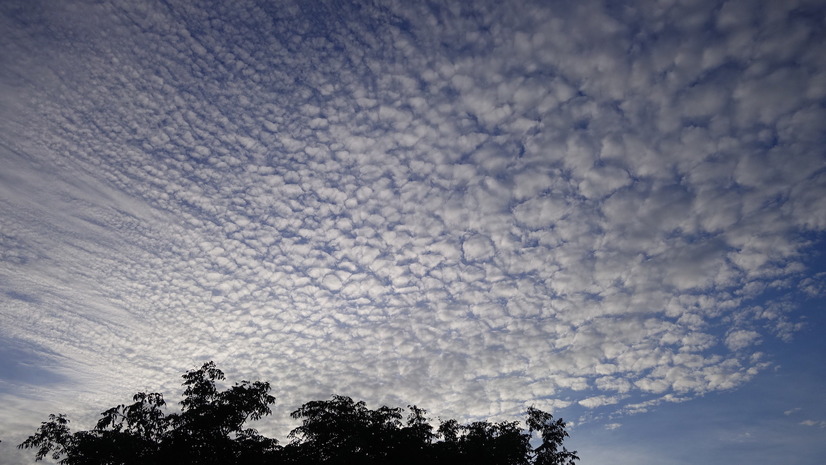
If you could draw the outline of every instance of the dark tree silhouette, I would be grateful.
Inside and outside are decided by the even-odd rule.
[[[133,398],[134,404],[117,406],[103,412],[101,418],[92,430],[71,433],[68,426],[69,420],[63,415],[50,415],[49,421],[42,423],[38,431],[17,447],[36,449],[36,461],[49,455],[63,465],[121,464],[216,464],[255,463],[257,458],[267,458],[277,450],[276,441],[259,435],[254,429],[243,429],[246,420],[256,420],[271,413],[269,407],[276,399],[269,394],[269,383],[243,381],[227,390],[219,391],[214,382],[224,379],[224,374],[210,361],[200,368],[183,375],[185,390],[180,413],[165,415],[162,409],[165,403],[161,393],[138,393]]]
[[[562,446],[564,439],[568,437],[569,433],[565,430],[565,423],[561,418],[555,421],[552,415],[533,407],[529,407],[527,413],[528,417],[526,422],[530,431],[538,433],[542,442],[534,452],[535,456],[534,465],[574,465],[576,460],[580,460],[575,451],[571,452]]]
[[[412,405],[406,409],[382,406],[374,410],[346,396],[335,395],[329,400],[310,401],[291,413],[291,417],[302,422],[289,435],[290,442],[282,447],[274,440],[244,426],[248,420],[258,420],[271,413],[270,405],[275,401],[268,383],[244,381],[222,391],[215,383],[224,380],[224,374],[211,361],[199,368],[183,375],[185,390],[179,413],[164,414],[165,402],[160,393],[137,393],[130,405],[119,405],[101,413],[101,418],[92,430],[71,433],[68,420],[63,414],[53,415],[18,447],[36,450],[36,461],[49,455],[63,465],[272,464],[432,465],[471,463],[481,465],[574,465],[579,457],[561,446],[567,434],[564,421],[533,407],[527,410],[527,431],[517,421],[492,423],[483,420],[463,425],[453,419],[442,421],[435,432],[424,409]],[[535,433],[540,444],[535,449],[530,445]]]
[[[376,410],[367,409],[364,402],[354,402],[350,397],[335,395],[330,401],[312,401],[305,404],[291,414],[293,418],[302,420],[302,425],[294,429],[289,436],[294,440],[287,448],[287,456],[296,463],[350,464],[355,463],[371,464],[376,463],[387,463],[398,444],[402,414],[400,409],[383,406]]]
[[[189,372],[183,376],[185,389],[181,413],[169,415],[170,428],[165,439],[168,451],[164,454],[164,458],[173,458],[175,463],[196,463],[200,464],[215,463],[235,463],[247,448],[253,446],[263,447],[265,453],[275,446],[275,442],[261,436],[254,429],[244,429],[244,423],[248,420],[257,420],[271,413],[270,405],[276,400],[269,393],[270,387],[269,383],[243,381],[224,391],[218,391],[215,382],[224,379],[224,375],[211,361],[198,370]]]

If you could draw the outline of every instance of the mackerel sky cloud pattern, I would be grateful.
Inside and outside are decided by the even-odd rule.
[[[619,429],[625,415],[738,387],[774,365],[770,346],[792,340],[804,323],[789,296],[823,297],[824,275],[810,272],[811,253],[826,228],[824,7],[817,1],[505,2],[274,2],[244,1],[2,2],[0,17],[0,311],[2,344],[36,370],[17,376],[11,364],[0,381],[4,428],[28,431],[56,404],[80,417],[146,388],[174,395],[180,373],[210,359],[230,375],[271,381],[282,413],[307,400],[342,393],[374,403],[418,404],[441,416],[516,417],[528,404]],[[291,424],[284,414],[265,427],[280,431]]]

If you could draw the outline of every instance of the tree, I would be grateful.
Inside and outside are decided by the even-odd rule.
[[[26,448],[37,449],[36,458],[38,461],[51,454],[51,457],[56,460],[69,453],[73,448],[73,435],[70,434],[68,426],[69,420],[62,414],[50,414],[48,422],[43,422],[34,435],[26,439],[18,448]],[[61,463],[70,463],[62,461]]]
[[[265,453],[275,447],[275,442],[261,436],[253,429],[243,429],[247,420],[257,420],[271,413],[270,405],[276,400],[269,393],[270,383],[243,381],[224,391],[219,391],[215,382],[224,380],[224,373],[209,361],[199,369],[183,375],[185,390],[181,413],[169,415],[168,420],[171,426],[164,438],[164,458],[173,459],[175,463],[195,463],[200,464],[217,463],[235,463],[246,447],[263,447]]]
[[[269,383],[243,381],[223,390],[216,384],[226,378],[212,361],[183,375],[185,389],[179,412],[165,414],[166,403],[160,393],[137,393],[131,402],[105,410],[93,430],[71,432],[64,414],[53,415],[18,447],[36,450],[36,461],[49,455],[63,465],[170,465],[203,464],[382,465],[452,465],[458,463],[471,463],[479,465],[575,465],[578,455],[562,446],[568,436],[564,421],[533,407],[527,409],[526,430],[516,421],[460,423],[452,419],[441,421],[435,433],[425,410],[409,404],[407,410],[385,406],[373,409],[346,396],[334,395],[331,399],[307,402],[290,414],[302,423],[289,434],[290,442],[285,446],[245,426],[249,420],[258,420],[270,414],[275,398],[269,394]],[[535,449],[530,445],[534,433],[541,442]]]
[[[138,393],[133,398],[134,404],[116,406],[103,412],[100,419],[92,430],[71,433],[68,426],[69,421],[63,414],[53,415],[31,436],[17,447],[36,450],[36,461],[49,455],[63,465],[121,464],[214,464],[251,463],[252,456],[265,457],[277,450],[277,441],[259,435],[254,429],[243,429],[246,420],[256,420],[271,413],[270,406],[276,399],[269,394],[269,383],[243,381],[224,391],[217,389],[216,381],[224,379],[224,375],[211,361],[199,368],[183,375],[185,390],[180,413],[165,415],[163,409],[165,402],[160,393]]]
[[[355,402],[347,396],[334,395],[330,401],[313,401],[306,403],[290,414],[293,419],[302,419],[302,424],[291,432],[289,436],[294,440],[288,447],[288,455],[292,461],[299,463],[330,464],[358,464],[387,463],[399,446],[401,418],[401,409],[383,406],[375,410],[368,409],[363,401]]]
[[[538,433],[542,442],[534,451],[535,456],[534,461],[534,465],[574,465],[579,458],[576,451],[569,451],[562,445],[565,438],[569,437],[569,433],[565,429],[565,423],[561,418],[555,421],[552,415],[530,406],[527,412],[528,417],[526,422],[530,431]]]
[[[405,423],[396,436],[396,443],[394,449],[395,459],[395,463],[401,464],[418,463],[432,463],[435,459],[433,447],[433,442],[437,436],[433,431],[433,427],[430,425],[429,420],[426,416],[427,411],[414,405],[408,405],[409,412]]]

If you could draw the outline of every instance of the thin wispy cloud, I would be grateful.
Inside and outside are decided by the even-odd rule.
[[[3,338],[33,346],[58,379],[42,382],[5,376],[2,403],[21,406],[0,419],[10,425],[29,399],[59,399],[80,415],[143,388],[174,394],[179,373],[210,359],[231,374],[271,381],[283,411],[312,398],[340,393],[378,403],[419,404],[440,415],[513,416],[531,404],[554,410],[570,407],[613,417],[740,387],[774,364],[770,344],[791,340],[803,324],[788,296],[823,297],[823,275],[807,272],[811,248],[826,229],[826,158],[823,153],[826,86],[822,5],[817,2],[638,2],[625,5],[585,2],[456,5],[257,2],[5,3],[0,9],[4,43],[0,57],[0,226],[0,295]]]

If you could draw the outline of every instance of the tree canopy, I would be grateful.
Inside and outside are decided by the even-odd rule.
[[[247,421],[260,419],[270,414],[275,399],[270,393],[270,383],[243,381],[221,391],[216,383],[226,378],[213,362],[208,363],[183,375],[185,389],[178,413],[165,413],[166,404],[161,393],[136,393],[132,403],[115,406],[101,413],[101,418],[92,430],[71,432],[65,414],[54,414],[18,447],[36,450],[36,461],[49,456],[63,465],[268,464],[346,464],[363,465],[396,464],[447,464],[466,463],[498,465],[574,465],[580,457],[563,447],[563,441],[568,436],[564,421],[533,407],[528,408],[525,429],[517,421],[460,423],[454,419],[444,420],[434,429],[425,410],[413,405],[403,408],[382,406],[374,410],[346,396],[335,395],[330,399],[307,402],[290,414],[302,423],[291,431],[285,445],[246,426]]]

